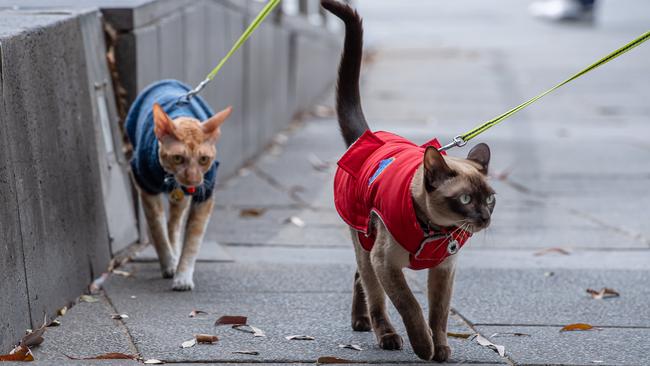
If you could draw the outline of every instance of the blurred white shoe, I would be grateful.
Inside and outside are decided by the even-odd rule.
[[[576,0],[545,0],[532,3],[529,8],[530,13],[534,16],[542,19],[554,21],[569,21],[590,22],[594,22],[594,15],[593,6],[585,6]]]

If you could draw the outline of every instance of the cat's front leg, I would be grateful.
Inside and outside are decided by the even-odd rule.
[[[174,277],[172,288],[177,291],[188,291],[194,288],[193,276],[196,259],[205,233],[206,228],[214,206],[214,199],[211,197],[203,202],[192,202],[190,208],[186,226],[184,243],[176,274]]]
[[[428,275],[428,285],[429,315],[429,324],[433,334],[433,339],[435,347],[435,354],[433,359],[438,362],[442,362],[447,361],[450,357],[452,352],[447,339],[447,326],[455,272],[455,256],[451,256],[444,262],[436,267],[430,269]]]
[[[419,358],[429,361],[434,357],[434,346],[431,331],[425,319],[420,305],[410,289],[402,271],[402,269],[408,261],[408,253],[399,244],[394,241],[382,224],[377,233],[377,238],[370,256],[371,262],[376,274],[389,298],[401,316],[406,328],[410,343],[414,351]]]
[[[170,197],[169,217],[167,225],[168,235],[173,253],[176,258],[180,257],[182,247],[181,236],[181,227],[183,220],[191,201],[191,197],[183,196],[181,200],[177,200],[172,197]],[[174,263],[175,267],[179,263]]]
[[[165,217],[162,199],[160,194],[156,195],[149,194],[141,190],[140,195],[143,209],[152,241],[157,253],[161,267],[163,278],[172,278],[175,272],[177,259],[173,252],[168,239],[165,224]]]

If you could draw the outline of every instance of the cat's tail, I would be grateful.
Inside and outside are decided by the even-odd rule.
[[[337,110],[340,128],[343,138],[348,146],[354,143],[369,127],[365,119],[362,108],[359,88],[360,72],[363,54],[363,31],[362,20],[357,12],[349,6],[334,0],[321,0],[321,5],[339,18],[344,21],[346,29],[344,49],[341,57],[337,87]]]

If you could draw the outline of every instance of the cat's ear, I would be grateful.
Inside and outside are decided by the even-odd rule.
[[[153,106],[154,132],[156,136],[159,140],[166,136],[174,136],[174,125],[171,119],[159,104],[155,103]]]
[[[488,173],[488,168],[490,160],[491,155],[489,146],[484,143],[480,143],[473,148],[469,153],[467,159],[474,162],[479,164],[480,167],[479,170],[482,174],[487,175]]]
[[[442,155],[435,147],[430,146],[426,148],[423,161],[425,185],[428,191],[432,191],[438,187],[441,183],[455,175],[454,171],[449,168]]]
[[[232,111],[232,106],[230,106],[225,109],[219,112],[201,124],[204,133],[208,135],[210,140],[216,141],[220,135],[220,126],[227,120],[230,115]]]

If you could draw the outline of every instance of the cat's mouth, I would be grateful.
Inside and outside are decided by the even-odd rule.
[[[458,227],[461,228],[461,229],[473,234],[485,229],[490,226],[490,220],[486,220],[488,221],[478,222],[474,222],[466,223]]]

